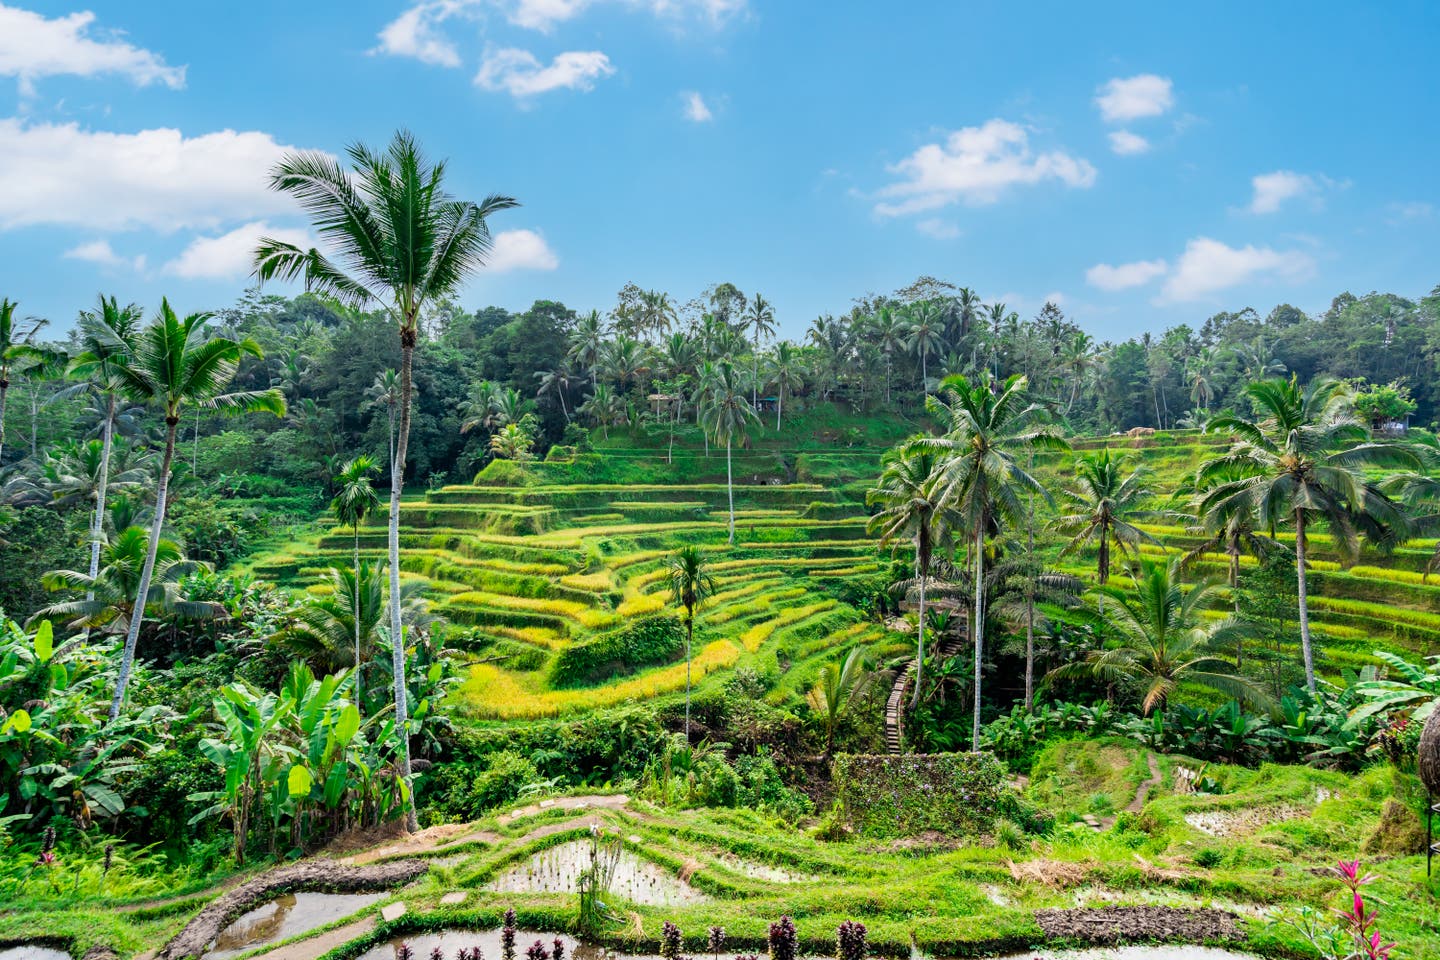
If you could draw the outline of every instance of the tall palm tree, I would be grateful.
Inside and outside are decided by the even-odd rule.
[[[946,515],[938,508],[932,482],[939,459],[937,451],[912,441],[887,453],[882,462],[882,471],[875,487],[866,494],[867,505],[879,505],[880,510],[868,520],[868,531],[878,535],[883,547],[905,539],[911,542],[915,555],[915,581],[918,585],[919,605],[917,623],[915,682],[910,705],[913,710],[919,703],[925,653],[926,593],[936,543],[948,539]]]
[[[598,368],[602,349],[605,341],[606,329],[600,314],[597,310],[593,310],[579,318],[568,336],[568,356],[582,368],[589,371],[592,382],[592,388],[597,384]]]
[[[673,302],[668,293],[656,290],[641,293],[639,325],[644,333],[653,333],[657,338],[663,335],[677,319],[677,313]]]
[[[352,527],[352,571],[360,570],[359,545],[359,528],[366,518],[380,508],[380,501],[370,479],[379,469],[372,457],[362,454],[346,462],[334,479],[337,491],[330,505],[337,522]],[[361,706],[361,680],[358,668],[361,661],[360,621],[357,617],[355,624],[356,706]],[[355,585],[354,609],[360,609],[358,576]]]
[[[66,619],[73,627],[84,629],[98,628],[111,633],[126,633],[145,616],[135,616],[135,610],[143,595],[145,609],[155,615],[173,614],[192,619],[211,619],[224,613],[224,607],[216,603],[185,600],[179,593],[180,582],[192,573],[207,568],[205,564],[186,559],[180,546],[175,541],[160,539],[151,552],[147,544],[147,532],[143,527],[132,526],[119,531],[104,548],[100,572],[95,576],[70,570],[49,571],[40,578],[48,591],[85,590],[86,598],[57,603],[41,609],[31,617],[31,622]],[[138,588],[147,557],[152,555],[151,576],[143,593]]]
[[[1066,414],[1070,412],[1082,388],[1098,365],[1099,361],[1099,352],[1092,337],[1084,332],[1077,331],[1068,338],[1062,346],[1060,358],[1061,368],[1071,381],[1071,391],[1066,406]]]
[[[563,361],[549,370],[535,371],[534,376],[540,383],[535,396],[540,397],[551,395],[557,397],[562,410],[562,414],[568,424],[571,418],[570,412],[566,401],[566,395],[572,385],[573,377],[568,363]]]
[[[904,320],[890,307],[882,307],[873,317],[870,325],[876,344],[883,354],[885,363],[885,400],[888,405],[891,398],[890,390],[893,377],[893,368],[894,356],[904,349],[906,334]]]
[[[1109,579],[1112,544],[1124,556],[1141,541],[1159,543],[1153,537],[1130,521],[1148,512],[1141,507],[1154,493],[1144,485],[1146,473],[1142,467],[1124,475],[1125,462],[1113,458],[1107,448],[1098,453],[1080,456],[1075,465],[1076,485],[1061,490],[1061,495],[1074,511],[1056,517],[1052,524],[1054,530],[1071,538],[1060,554],[1066,556],[1093,542],[1098,545],[1097,571],[1099,585],[1105,585]]]
[[[649,369],[646,347],[641,342],[621,332],[613,341],[606,342],[601,353],[600,364],[607,376],[614,381],[620,393],[625,394]]]
[[[1215,347],[1205,347],[1185,360],[1185,375],[1191,387],[1191,400],[1208,412],[1212,401],[1216,393],[1216,380],[1219,364],[1219,360]]]
[[[759,365],[760,344],[762,339],[772,337],[775,331],[775,317],[772,305],[757,292],[749,305],[744,318],[751,331],[752,339],[752,406],[758,402]]]
[[[113,440],[124,388],[123,367],[132,355],[143,316],[142,310],[135,304],[120,306],[116,297],[99,295],[97,309],[81,312],[79,320],[79,343],[81,351],[71,362],[68,375],[85,381],[103,406],[101,422],[101,453],[94,491],[94,510],[90,531],[91,551],[89,575],[93,578],[98,574],[100,555],[104,534],[103,522],[105,514]]]
[[[709,562],[697,545],[684,545],[671,557],[668,567],[669,581],[673,602],[684,610],[686,629],[686,687],[685,734],[688,742],[690,729],[691,669],[695,612],[704,600],[715,593],[716,585],[709,568]]]
[[[388,465],[393,471],[395,456],[395,438],[397,414],[400,401],[400,380],[398,370],[387,369],[377,373],[370,386],[366,387],[364,406],[370,409],[385,408],[388,419]]]
[[[744,396],[742,377],[728,360],[722,360],[716,367],[714,380],[705,399],[705,424],[707,431],[718,443],[723,439],[726,448],[727,470],[727,489],[729,508],[729,530],[728,543],[733,546],[735,538],[735,516],[733,490],[732,448],[736,440],[745,441],[749,425],[758,419],[754,407]]]
[[[44,459],[37,474],[29,478],[34,487],[43,493],[43,499],[56,509],[65,510],[83,503],[93,504],[97,501],[102,482],[113,492],[125,492],[148,484],[154,479],[148,457],[132,448],[122,447],[118,453],[112,450],[107,464],[105,447],[101,440],[92,439],[85,441],[65,441]],[[92,533],[95,542],[104,545],[103,515],[98,526],[92,521]]]
[[[922,390],[928,389],[928,356],[939,353],[943,348],[944,317],[938,304],[932,301],[925,301],[913,305],[908,312],[906,328],[906,348],[920,359],[922,376],[921,382]]]
[[[589,418],[602,429],[603,436],[608,440],[608,427],[619,419],[619,399],[606,383],[599,383],[594,386],[592,393],[576,412]]]
[[[1238,373],[1247,382],[1256,382],[1283,374],[1287,366],[1275,357],[1273,344],[1267,343],[1265,336],[1261,335],[1248,342],[1237,345],[1234,349],[1234,355],[1239,366]]]
[[[1024,493],[1034,493],[1049,503],[1050,496],[1018,458],[1036,449],[1067,449],[1045,407],[1028,399],[1026,378],[1014,374],[997,386],[987,373],[974,382],[958,374],[945,379],[939,396],[927,397],[927,408],[943,425],[945,435],[916,442],[935,451],[939,461],[932,481],[934,498],[940,509],[954,511],[961,525],[973,532],[971,559],[974,565],[973,633],[975,680],[972,749],[979,750],[984,630],[983,588],[986,534],[1025,517]]]
[[[1046,682],[1073,677],[1091,677],[1128,688],[1140,697],[1144,715],[1164,711],[1172,694],[1183,683],[1196,683],[1255,707],[1270,708],[1269,699],[1260,687],[1237,673],[1236,666],[1217,654],[1226,642],[1252,628],[1232,617],[1217,622],[1204,616],[1212,601],[1213,584],[1203,583],[1187,590],[1181,583],[1178,560],[1167,565],[1145,562],[1138,571],[1133,592],[1102,588],[1103,616],[1120,632],[1120,644],[1090,652],[1085,659],[1058,667],[1047,675]]]
[[[203,406],[226,412],[268,412],[281,417],[285,412],[284,398],[276,389],[224,393],[245,354],[261,358],[263,352],[253,340],[233,340],[227,337],[205,337],[204,328],[211,315],[197,312],[181,319],[164,299],[155,320],[138,335],[132,357],[120,367],[125,393],[135,401],[157,403],[163,410],[165,435],[149,543],[136,592],[136,610],[130,621],[109,717],[117,718],[123,704],[144,612],[141,598],[148,597],[166,515],[167,497],[179,425],[186,406]]]
[[[673,461],[673,447],[676,428],[683,413],[686,400],[685,386],[695,368],[697,353],[697,342],[685,331],[674,331],[664,341],[656,359],[675,392],[675,398],[669,419],[669,434],[666,459],[667,465]]]
[[[804,387],[805,372],[800,351],[790,341],[779,341],[769,363],[770,368],[768,382],[777,389],[777,404],[776,431],[780,431],[785,397]]]
[[[356,143],[346,150],[353,172],[325,153],[305,152],[288,155],[272,171],[270,188],[293,196],[310,215],[319,235],[339,257],[337,262],[317,249],[304,250],[287,242],[264,238],[254,256],[258,279],[304,280],[308,287],[325,292],[354,307],[378,304],[396,324],[401,350],[399,424],[391,483],[388,558],[390,585],[390,619],[397,728],[402,732],[402,776],[410,784],[409,720],[400,601],[399,517],[410,430],[414,351],[420,335],[420,320],[427,305],[453,293],[485,262],[493,243],[488,221],[491,215],[518,205],[510,196],[491,195],[478,204],[453,198],[444,189],[446,163],[429,163],[412,134],[401,130],[382,153]],[[406,823],[411,830],[417,827],[412,791]]]
[[[22,321],[16,319],[17,303],[8,299],[0,299],[0,462],[4,454],[6,401],[12,375],[28,372],[45,364],[51,360],[51,353],[36,345],[35,341],[39,332],[49,322],[35,317]]]
[[[824,758],[828,761],[833,753],[835,736],[844,717],[866,692],[877,675],[866,668],[863,648],[855,647],[850,650],[842,661],[825,663],[816,683],[807,696],[807,702],[813,713],[821,717],[825,728],[825,745]]]
[[[1399,508],[1363,471],[1372,466],[1420,467],[1420,461],[1412,451],[1395,443],[1370,441],[1368,428],[1354,414],[1352,393],[1344,383],[1327,378],[1317,378],[1303,389],[1294,376],[1290,380],[1272,379],[1250,384],[1245,391],[1256,411],[1253,419],[1231,414],[1211,419],[1206,430],[1233,436],[1229,452],[1201,466],[1196,481],[1210,488],[1201,505],[1206,526],[1222,525],[1236,512],[1253,512],[1261,525],[1270,529],[1287,522],[1294,524],[1298,614],[1307,686],[1312,693],[1317,689],[1309,620],[1306,572],[1308,525],[1325,521],[1343,561],[1358,557],[1360,536],[1381,540],[1404,521]]]
[[[460,432],[463,435],[474,429],[492,430],[501,425],[501,420],[498,409],[498,400],[502,389],[492,381],[482,380],[472,386],[470,395],[457,406],[461,417]]]

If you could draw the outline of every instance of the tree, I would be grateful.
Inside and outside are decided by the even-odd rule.
[[[367,455],[360,455],[345,463],[334,479],[337,492],[331,502],[331,510],[339,524],[351,526],[353,539],[352,570],[359,571],[359,529],[364,520],[379,508],[380,500],[369,478],[379,470],[373,459]],[[361,705],[362,679],[359,672],[361,639],[359,618],[356,617],[354,638],[356,675],[355,694],[357,707]],[[360,609],[359,578],[355,577],[354,609]]]
[[[600,383],[595,385],[592,393],[576,412],[589,418],[601,428],[604,436],[608,440],[608,426],[619,419],[619,398],[614,395],[608,384]]]
[[[590,372],[592,388],[597,385],[597,371],[606,334],[605,325],[598,311],[594,310],[579,318],[568,337],[568,356],[583,368]]]
[[[807,702],[813,713],[821,718],[825,731],[825,745],[824,758],[828,761],[833,754],[835,737],[840,723],[853,706],[862,698],[875,678],[875,674],[866,668],[862,648],[856,647],[849,651],[843,661],[825,663],[816,682],[807,695]]]
[[[79,322],[79,343],[82,351],[70,362],[69,375],[84,380],[104,405],[101,423],[101,452],[94,488],[92,521],[90,533],[91,551],[89,574],[91,578],[97,577],[104,534],[104,520],[114,431],[124,386],[123,367],[133,353],[143,314],[138,305],[131,304],[121,307],[116,298],[99,295],[98,310],[81,312]]]
[[[384,408],[387,412],[388,424],[388,465],[393,472],[395,459],[395,437],[397,412],[400,401],[400,388],[399,371],[387,369],[377,373],[374,380],[365,391],[365,406],[372,409]]]
[[[225,392],[244,355],[262,357],[262,350],[252,339],[234,340],[224,336],[206,337],[203,329],[212,315],[200,312],[180,318],[164,299],[157,316],[138,336],[132,357],[120,367],[125,393],[138,402],[152,402],[161,406],[166,430],[149,542],[136,591],[135,612],[130,621],[109,717],[117,718],[123,704],[144,612],[143,598],[148,597],[166,516],[167,498],[178,428],[186,405],[202,406],[225,412],[267,412],[284,417],[285,399],[277,390]]]
[[[1067,415],[1071,410],[1081,390],[1101,361],[1100,354],[1091,336],[1083,332],[1075,332],[1066,340],[1061,349],[1060,360],[1061,368],[1071,382],[1071,391],[1066,406]]]
[[[35,344],[36,335],[49,321],[33,318],[23,321],[17,321],[15,314],[18,304],[8,299],[0,299],[0,463],[4,454],[6,400],[12,376],[35,368],[47,362],[49,353]]]
[[[745,441],[748,426],[758,418],[753,406],[744,396],[743,385],[739,374],[728,360],[722,360],[715,366],[715,374],[705,399],[704,417],[706,430],[718,443],[723,440],[726,448],[727,468],[727,491],[729,507],[729,530],[728,543],[733,546],[735,538],[735,518],[733,488],[732,449],[735,440]]]
[[[714,594],[716,586],[706,558],[698,546],[692,544],[681,547],[670,559],[668,570],[673,602],[684,609],[686,628],[686,686],[685,735],[688,743],[690,728],[690,707],[691,673],[694,621],[696,611],[706,598]]]
[[[777,389],[777,404],[776,431],[780,431],[785,397],[804,387],[805,372],[800,352],[788,341],[781,341],[776,346],[775,353],[770,359],[769,383]]]
[[[890,307],[882,307],[872,318],[871,324],[876,344],[882,352],[885,362],[885,400],[888,405],[891,398],[890,392],[893,375],[893,357],[905,347],[906,333],[904,321]]]
[[[932,483],[939,459],[938,452],[926,446],[912,442],[887,453],[882,462],[882,471],[875,487],[866,494],[867,504],[881,507],[866,525],[870,533],[878,534],[882,547],[905,539],[910,541],[915,552],[914,579],[918,587],[919,603],[917,623],[916,672],[911,704],[913,710],[919,703],[925,651],[926,591],[936,542],[948,541],[947,518],[938,508]]]
[[[1206,431],[1233,435],[1229,452],[1201,466],[1196,482],[1211,486],[1202,503],[1202,522],[1211,527],[1225,524],[1234,512],[1253,511],[1262,527],[1294,524],[1299,626],[1307,686],[1314,694],[1316,683],[1309,619],[1306,571],[1308,525],[1324,521],[1343,560],[1358,557],[1360,535],[1381,540],[1403,520],[1400,510],[1363,471],[1368,467],[1393,465],[1414,468],[1420,465],[1414,453],[1396,444],[1370,441],[1367,429],[1355,416],[1351,393],[1342,382],[1318,377],[1303,389],[1294,376],[1289,380],[1272,379],[1250,384],[1245,391],[1256,411],[1253,418],[1231,415],[1215,417]]]
[[[773,336],[775,329],[775,317],[772,305],[757,292],[749,305],[745,320],[751,330],[753,351],[752,368],[752,406],[756,405],[758,398],[759,370],[759,353],[761,339]]]
[[[930,301],[914,304],[909,310],[906,327],[906,348],[920,359],[922,376],[921,381],[922,390],[928,390],[928,356],[940,352],[943,347],[943,316],[938,305]]]
[[[401,352],[399,422],[391,485],[389,532],[390,619],[397,728],[404,743],[402,777],[410,785],[409,726],[400,602],[399,516],[410,430],[414,351],[420,334],[419,322],[427,305],[452,294],[485,262],[493,243],[488,221],[492,215],[519,205],[510,197],[492,194],[478,204],[453,198],[444,189],[446,163],[427,161],[413,135],[401,130],[382,154],[356,143],[346,149],[353,173],[325,153],[305,152],[287,155],[272,171],[270,188],[293,196],[310,215],[319,235],[339,257],[338,263],[316,248],[305,250],[284,241],[262,238],[254,258],[257,279],[304,280],[309,288],[326,293],[355,308],[378,303],[398,330]],[[407,827],[418,828],[412,793],[407,802]]]
[[[1187,358],[1185,362],[1185,371],[1187,380],[1191,388],[1191,400],[1207,412],[1216,393],[1216,379],[1220,360],[1214,347],[1204,347],[1196,354]]]
[[[1058,667],[1047,675],[1046,682],[1077,676],[1091,677],[1129,689],[1140,698],[1144,715],[1164,711],[1172,694],[1183,683],[1198,684],[1255,707],[1269,708],[1269,698],[1257,684],[1237,674],[1235,666],[1214,653],[1237,634],[1251,630],[1250,626],[1232,617],[1217,622],[1204,616],[1212,600],[1213,584],[1203,583],[1187,590],[1181,582],[1178,560],[1167,564],[1143,562],[1138,569],[1133,592],[1101,588],[1101,614],[1120,632],[1119,644],[1090,652],[1085,659]]]
[[[180,586],[185,577],[206,568],[206,564],[186,559],[178,543],[162,538],[156,546],[151,578],[145,593],[144,609],[139,617],[134,615],[140,597],[139,584],[148,552],[147,532],[143,527],[131,526],[118,532],[104,549],[99,573],[94,576],[71,570],[51,570],[40,578],[48,591],[85,590],[85,598],[52,604],[37,611],[28,621],[34,623],[44,620],[66,621],[76,629],[100,628],[110,633],[124,634],[148,612],[152,615],[173,614],[193,619],[209,619],[224,614],[221,604],[186,600],[180,595]]]
[[[958,526],[973,531],[971,558],[974,565],[973,633],[975,678],[972,749],[979,750],[984,629],[983,590],[986,534],[1026,515],[1022,493],[1033,492],[1049,502],[1049,494],[1018,460],[1021,455],[1037,449],[1068,449],[1042,405],[1029,401],[1025,376],[1013,375],[997,386],[987,373],[973,382],[957,374],[943,381],[940,397],[927,397],[927,409],[943,424],[944,436],[916,441],[936,452],[939,461],[932,481],[934,498],[940,509],[955,511]]]
[[[573,377],[567,363],[563,362],[550,369],[535,371],[533,376],[541,382],[537,390],[537,397],[552,395],[558,399],[564,419],[568,425],[571,418],[565,397],[572,385]]]
[[[490,439],[490,451],[498,459],[515,461],[521,463],[527,462],[533,458],[532,448],[534,441],[523,422],[509,422],[502,427]]]
[[[1113,458],[1107,448],[1096,454],[1083,455],[1076,463],[1076,486],[1062,489],[1061,495],[1076,511],[1058,517],[1052,522],[1053,529],[1072,538],[1060,555],[1066,556],[1093,542],[1098,545],[1098,583],[1104,585],[1108,582],[1110,570],[1110,550],[1112,543],[1124,557],[1141,541],[1159,543],[1129,520],[1144,513],[1140,505],[1153,494],[1144,484],[1145,471],[1140,467],[1123,476],[1124,463]]]

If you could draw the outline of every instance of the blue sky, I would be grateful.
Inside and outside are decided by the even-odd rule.
[[[287,201],[264,190],[264,172],[287,147],[339,151],[352,139],[381,144],[399,126],[411,127],[434,155],[448,157],[456,194],[513,194],[524,206],[496,217],[497,261],[464,292],[463,304],[523,307],[539,296],[603,310],[627,280],[687,300],[719,280],[771,299],[785,334],[798,337],[817,313],[844,311],[858,294],[893,291],[923,273],[945,278],[1032,315],[1050,295],[1088,330],[1111,340],[1245,306],[1323,309],[1340,289],[1423,294],[1440,281],[1440,192],[1435,175],[1440,74],[1430,58],[1440,35],[1440,5],[1421,3],[1076,4],[788,2],[765,0],[432,0],[404,2],[193,4],[0,0],[0,293],[62,328],[101,290],[152,305],[165,293],[183,310],[224,307],[247,286],[245,255],[258,232],[303,239],[307,224]]]

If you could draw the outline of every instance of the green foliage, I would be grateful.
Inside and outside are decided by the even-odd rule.
[[[636,672],[644,667],[671,662],[683,653],[685,633],[679,617],[671,615],[658,615],[643,618],[622,628],[564,648],[554,659],[550,675],[552,685],[559,688],[585,685]]]
[[[860,833],[877,836],[908,836],[927,830],[962,836],[988,831],[993,826],[1004,769],[990,754],[966,753],[960,754],[838,755],[833,762],[833,776],[838,797],[848,820]]]

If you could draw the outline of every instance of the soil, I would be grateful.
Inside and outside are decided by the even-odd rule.
[[[1130,941],[1178,941],[1194,943],[1213,941],[1239,941],[1245,939],[1236,916],[1228,912],[1210,909],[1186,909],[1157,906],[1071,909],[1049,909],[1036,911],[1036,921],[1048,937],[1104,945]]]
[[[365,867],[346,866],[329,860],[318,859],[305,861],[264,873],[232,889],[203,908],[157,955],[157,960],[178,960],[201,957],[224,928],[247,911],[283,893],[302,890],[321,890],[337,892],[360,892],[384,890],[412,881],[428,871],[428,864],[421,860],[407,860]]]

